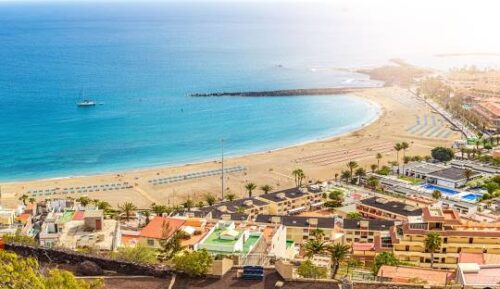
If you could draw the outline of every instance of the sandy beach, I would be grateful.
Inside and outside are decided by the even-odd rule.
[[[395,87],[385,87],[357,91],[352,94],[376,103],[381,107],[381,115],[377,120],[353,132],[340,136],[275,150],[226,159],[224,163],[226,168],[237,167],[244,167],[246,171],[226,174],[226,193],[230,191],[238,195],[246,195],[244,187],[247,182],[252,182],[258,185],[270,184],[275,190],[287,188],[293,185],[292,171],[297,168],[302,168],[307,176],[307,181],[333,179],[335,174],[346,168],[346,163],[350,160],[355,160],[368,171],[370,165],[376,163],[375,153],[382,153],[381,165],[396,159],[396,153],[392,148],[395,142],[407,141],[410,146],[405,155],[429,155],[431,148],[438,145],[449,146],[452,142],[460,137],[459,133],[449,129],[449,124],[419,101],[406,90]],[[221,169],[220,160],[206,162],[172,167],[154,168],[110,174],[8,183],[1,184],[1,202],[3,206],[11,206],[18,203],[17,199],[24,193],[43,190],[36,198],[77,197],[82,195],[107,201],[114,205],[128,201],[134,203],[140,208],[147,208],[153,202],[173,205],[181,203],[189,197],[193,199],[201,199],[205,194],[210,193],[217,196],[221,195],[221,175],[201,176],[186,180],[181,179],[172,183],[152,183],[152,179],[161,179],[177,175]],[[259,190],[253,194],[261,194]]]

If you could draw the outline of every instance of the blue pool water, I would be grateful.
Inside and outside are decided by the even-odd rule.
[[[471,194],[473,193],[462,196],[462,199],[465,199],[471,201],[475,201],[481,198],[481,195],[477,194]]]
[[[454,195],[459,193],[458,191],[448,188],[438,186],[431,184],[424,184],[422,187],[428,190],[434,191],[435,190],[441,191],[442,193],[450,195]]]

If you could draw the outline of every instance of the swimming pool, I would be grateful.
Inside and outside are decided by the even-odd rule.
[[[448,188],[446,188],[438,186],[431,184],[424,184],[422,187],[428,190],[433,190],[431,191],[437,190],[445,194],[452,195],[458,194],[459,192],[455,190]]]
[[[470,193],[472,194],[469,194],[462,196],[462,200],[463,199],[471,201],[475,201],[481,198],[483,196],[479,194]]]

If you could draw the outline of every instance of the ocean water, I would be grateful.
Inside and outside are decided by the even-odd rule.
[[[256,98],[192,98],[189,93],[201,92],[354,86],[379,86],[378,82],[369,80],[367,76],[353,72],[355,68],[385,64],[389,58],[432,54],[428,51],[409,50],[412,46],[393,31],[379,33],[378,20],[355,13],[359,7],[330,6],[332,3],[242,3],[238,2],[90,3],[68,1],[70,3],[0,3],[0,181],[88,174],[161,165],[170,165],[217,158],[220,153],[220,140],[225,139],[226,155],[235,155],[272,149],[347,132],[375,119],[379,108],[363,100],[348,95]],[[82,94],[103,104],[93,108],[77,108],[75,104]]]

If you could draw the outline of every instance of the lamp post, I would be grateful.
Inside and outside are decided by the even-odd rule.
[[[222,174],[221,183],[221,192],[222,200],[224,200],[224,139],[221,139],[221,176]]]

